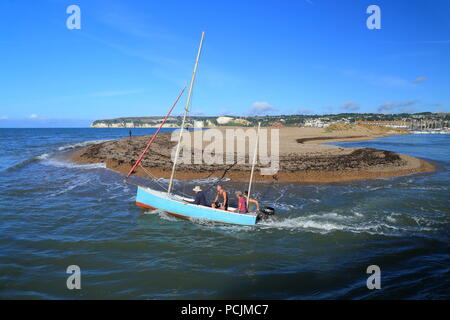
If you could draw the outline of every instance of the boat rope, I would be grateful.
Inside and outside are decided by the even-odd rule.
[[[140,168],[160,187],[165,191],[167,191],[168,190],[166,186],[159,182],[159,178],[155,176],[149,171],[142,166],[142,164],[139,164]],[[183,192],[178,192],[178,193],[187,198],[188,198],[192,197],[188,195]]]
[[[186,86],[185,86],[180,93],[162,122],[157,130],[152,137],[144,150],[140,156],[127,175],[127,178],[131,175],[137,166],[140,165],[142,159],[147,151],[148,150],[158,134],[174,108],[182,95],[184,92],[186,88]]]
[[[155,183],[159,186],[165,191],[167,191],[167,187],[166,187],[158,181],[159,179],[155,176],[152,174],[141,165],[143,164],[139,164],[139,165],[144,172],[151,178],[154,179]]]

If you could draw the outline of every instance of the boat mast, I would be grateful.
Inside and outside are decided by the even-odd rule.
[[[251,172],[248,190],[247,204],[247,208],[248,208],[251,191],[252,181],[253,180],[254,168],[256,163],[258,150],[259,137],[260,129],[260,121],[258,124],[257,134],[254,152],[253,157]]]
[[[170,179],[168,188],[167,193],[170,194],[173,186],[173,180],[176,168],[178,158],[180,149],[181,141],[187,114],[189,110],[189,108],[192,92],[193,87],[196,75],[197,69],[203,43],[204,36],[205,32],[202,32],[202,34],[198,51],[191,80],[190,85],[189,91],[185,108],[185,110],[180,130],[180,133],[176,150],[175,155],[174,162]]]
[[[158,135],[164,124],[170,115],[186,88],[185,86],[173,104],[171,108],[161,123],[159,127],[152,137],[151,139],[144,150],[141,154],[138,159],[132,167],[126,177],[125,180],[130,176],[138,165],[140,165],[142,159],[153,142]]]

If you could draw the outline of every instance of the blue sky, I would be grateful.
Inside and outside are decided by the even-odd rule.
[[[450,19],[450,1],[442,0],[395,1],[281,0],[174,1],[70,0],[1,0],[0,8],[0,126],[84,126],[92,120],[128,116],[164,115],[183,86],[189,82],[201,31],[206,32],[192,103],[192,114],[196,115],[306,114],[353,112],[450,112]],[[381,30],[370,30],[366,27],[367,7],[373,3],[381,8]],[[68,30],[66,8],[73,3],[81,7],[81,30]],[[177,109],[181,113],[186,94]]]

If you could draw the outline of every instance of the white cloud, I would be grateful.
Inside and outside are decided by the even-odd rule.
[[[428,80],[428,78],[426,77],[417,77],[414,81],[413,79],[413,83],[420,83]]]
[[[248,115],[252,116],[261,115],[265,115],[268,113],[276,111],[277,109],[267,102],[254,102],[251,108],[245,112]]]
[[[31,119],[37,119],[38,117],[38,115],[36,114],[32,114],[28,117]]]

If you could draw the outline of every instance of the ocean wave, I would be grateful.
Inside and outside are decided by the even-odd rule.
[[[74,149],[96,144],[102,143],[108,141],[112,141],[110,140],[91,140],[87,141],[79,142],[62,146],[56,149],[59,151],[64,151]]]
[[[58,167],[58,168],[79,169],[93,169],[106,168],[106,164],[104,163],[85,163],[87,164],[80,163],[76,163],[60,159],[53,158],[49,158],[42,162],[42,164],[50,166]]]
[[[100,163],[90,164],[76,164],[71,162],[60,160],[53,157],[58,154],[55,152],[48,152],[42,154],[38,156],[34,156],[28,159],[22,161],[7,168],[3,170],[7,171],[11,171],[19,169],[24,167],[29,164],[42,161],[45,164],[57,166],[57,167],[74,168],[90,169],[95,168],[105,168],[105,165]],[[91,140],[87,141],[79,142],[58,147],[56,150],[59,151],[67,151],[73,149],[79,148],[104,142],[109,140]]]
[[[19,169],[24,167],[29,164],[36,162],[37,162],[48,159],[50,156],[50,154],[46,153],[43,154],[38,156],[35,156],[28,159],[22,161],[12,166],[5,169],[3,170],[7,171],[11,171]]]

